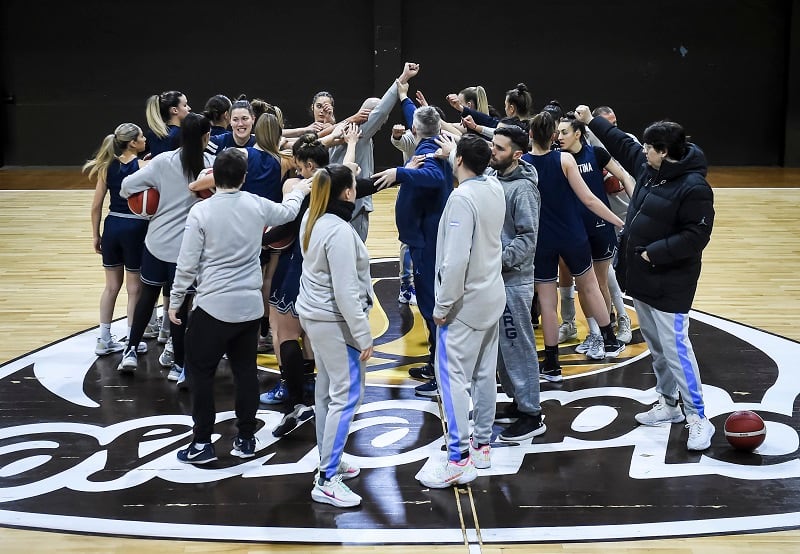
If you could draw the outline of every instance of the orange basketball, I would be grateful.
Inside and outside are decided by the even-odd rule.
[[[128,199],[128,206],[132,213],[141,217],[150,218],[155,214],[158,207],[160,196],[158,190],[154,188],[150,188],[132,195]]]
[[[195,194],[202,200],[209,198],[214,194],[215,190],[214,188],[209,188],[211,189],[206,189],[195,191]],[[213,174],[213,168],[206,168],[200,171],[198,176],[198,180],[206,176],[206,175]]]
[[[763,443],[766,437],[766,427],[762,418],[754,412],[750,411],[738,411],[731,414],[726,420],[724,425],[725,435],[729,443],[736,449],[751,451],[755,449]]]
[[[624,190],[624,187],[618,178],[606,170],[603,170],[604,185],[606,193],[611,194],[619,193]]]
[[[296,237],[292,235],[288,236],[268,244],[266,246],[275,250],[284,250],[291,246],[294,242]],[[273,227],[266,227],[264,230],[265,235]]]

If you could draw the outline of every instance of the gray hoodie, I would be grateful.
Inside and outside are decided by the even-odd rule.
[[[534,258],[538,232],[541,200],[538,188],[538,177],[535,167],[521,159],[517,168],[508,175],[500,175],[494,170],[488,170],[487,174],[494,175],[500,182],[503,187],[506,204],[505,218],[501,235],[502,249],[502,275],[506,286],[515,286],[534,283]]]

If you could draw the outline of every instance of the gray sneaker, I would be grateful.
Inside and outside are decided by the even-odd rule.
[[[559,328],[558,341],[559,345],[560,344],[577,338],[578,336],[576,325],[574,320],[571,321],[563,321]]]
[[[595,340],[599,339],[602,344],[602,336],[593,334],[590,333],[584,340],[584,341],[575,348],[575,352],[582,354],[585,354],[589,351]]]
[[[136,350],[129,347],[125,352],[119,365],[117,369],[121,372],[134,372],[137,368],[138,364],[138,360]]]
[[[112,335],[107,342],[98,336],[96,343],[95,354],[98,356],[102,356],[123,351],[125,348],[125,343],[116,341]]]
[[[598,360],[604,359],[606,357],[606,353],[604,345],[604,341],[600,335],[590,335],[593,339],[592,343],[590,344],[588,349],[585,353],[586,357],[591,359]]]
[[[168,374],[167,378],[169,381],[173,381],[177,382],[180,378],[183,372],[183,368],[175,364],[173,364]]]
[[[618,317],[617,322],[617,331],[616,335],[618,340],[623,343],[628,344],[632,341],[632,336],[631,321],[629,316],[623,314]]]
[[[154,338],[158,337],[160,330],[158,323],[157,322],[152,324],[148,323],[142,337],[146,339]]]
[[[171,337],[167,342],[162,353],[159,357],[159,363],[162,367],[169,368],[173,367],[174,361],[174,354]]]
[[[635,418],[638,423],[649,426],[658,426],[667,423],[679,423],[684,421],[685,417],[679,405],[671,406],[667,404],[663,396],[659,396],[658,402],[648,411],[636,414]]]

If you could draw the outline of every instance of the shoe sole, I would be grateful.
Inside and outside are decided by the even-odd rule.
[[[194,465],[201,465],[215,461],[218,459],[215,455],[213,458],[206,459],[202,460],[181,460],[179,457],[178,461],[182,463]]]
[[[514,423],[519,419],[516,417],[501,417],[499,418],[495,418],[494,422],[496,423],[503,424],[509,424]]]
[[[574,340],[578,338],[578,334],[576,332],[574,335],[570,335],[564,338],[559,337],[558,343],[560,344]]]
[[[418,391],[414,390],[416,395],[428,398],[434,398],[439,397],[439,392],[437,391]]]
[[[498,437],[499,440],[503,442],[515,442],[525,440],[539,436],[543,435],[547,431],[546,425],[543,424],[542,426],[530,432],[523,435],[515,436],[507,436],[501,433]]]
[[[123,345],[121,348],[117,349],[108,349],[100,351],[96,349],[95,351],[95,355],[99,356],[103,356],[111,354],[116,353],[122,352],[125,348]]]
[[[241,451],[234,449],[229,453],[233,456],[236,456],[243,459],[251,458],[255,457],[255,453],[245,453]]]
[[[179,376],[168,375],[167,378],[168,382],[169,381],[177,382],[179,380]]]
[[[438,489],[442,489],[458,485],[464,485],[472,482],[478,477],[477,474],[473,474],[469,476],[463,476],[459,478],[446,483],[440,482],[426,482],[424,477],[420,477],[419,481],[421,484],[429,488]]]
[[[316,502],[329,504],[338,507],[354,507],[360,505],[361,500],[348,502],[337,498],[327,496],[327,495],[315,488],[314,488],[311,493],[312,500],[316,501]]]
[[[652,427],[657,427],[669,424],[683,423],[685,420],[685,416],[680,416],[680,418],[674,418],[670,420],[664,420],[656,422],[648,422],[642,421],[635,415],[635,420],[641,425]]]
[[[409,370],[409,375],[411,378],[418,379],[430,380],[433,379],[435,375],[419,372],[415,371],[412,373],[413,370]]]
[[[150,339],[157,338],[159,334],[159,332],[147,332],[143,333],[142,338],[146,339]]]
[[[564,377],[560,375],[556,376],[552,376],[540,373],[540,378],[541,378],[549,382],[555,382],[553,383],[562,382]]]

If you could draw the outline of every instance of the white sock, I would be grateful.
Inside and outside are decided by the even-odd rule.
[[[622,315],[626,315],[625,305],[622,297],[622,293],[616,278],[616,274],[611,266],[608,275],[608,285],[612,303],[618,317]]]
[[[591,318],[587,318],[587,321],[589,329],[590,334],[595,335],[601,335],[600,329],[595,319],[590,317]]]
[[[111,340],[111,336],[110,331],[111,323],[100,323],[100,337],[103,341],[108,342]]]
[[[195,446],[200,449],[204,448],[209,443],[203,443],[195,442]]]
[[[127,328],[127,333],[126,337],[129,338],[131,335],[131,331],[132,329],[129,325]]]
[[[575,320],[575,318],[574,287],[571,285],[567,287],[559,287],[562,322],[573,321]]]
[[[171,321],[168,316],[164,316],[162,320],[162,325],[161,329],[166,333],[170,332],[171,325]]]

